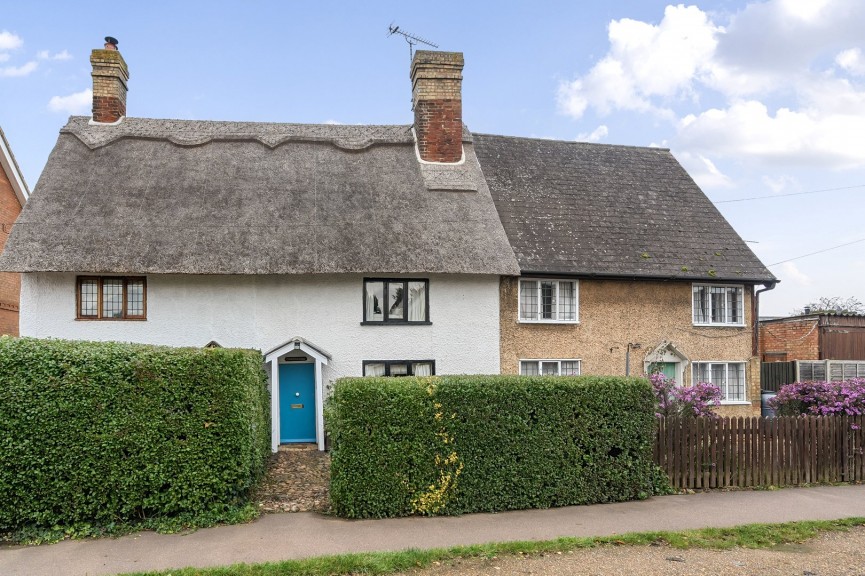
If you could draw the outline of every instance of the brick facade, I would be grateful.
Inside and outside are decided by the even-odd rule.
[[[762,358],[766,361],[814,360],[820,360],[819,339],[820,334],[819,323],[819,316],[789,319],[782,322],[774,322],[767,324],[762,324],[760,328],[760,345]]]
[[[20,289],[20,274],[5,272],[0,272],[0,334],[18,335],[18,312]],[[13,224],[21,211],[21,205],[11,185],[9,176],[0,167],[0,252],[4,248]]]
[[[92,72],[93,84],[93,118],[95,122],[112,123],[117,121],[126,115],[126,104],[127,84],[129,76],[128,68],[121,54],[117,50],[102,49],[92,50],[90,60],[93,68]]]
[[[745,327],[697,327],[692,322],[692,284],[687,282],[596,280],[579,280],[579,324],[538,324],[518,322],[518,278],[502,278],[500,295],[501,351],[501,373],[518,374],[520,359],[580,359],[582,374],[601,375],[626,375],[626,357],[630,356],[630,375],[641,375],[648,355],[666,340],[691,361],[745,362],[746,394],[747,405],[728,405],[718,408],[720,414],[732,416],[751,416],[760,414],[760,377],[759,358],[752,355],[753,322],[751,290],[746,286],[744,298]],[[691,364],[681,363],[685,386],[691,383]],[[640,346],[628,353],[628,343]]]
[[[425,161],[450,163],[459,162],[463,157],[462,142],[463,127],[461,91],[462,71],[464,62],[462,53],[447,52],[417,51],[411,63],[411,74],[414,114],[414,126],[420,158]]]

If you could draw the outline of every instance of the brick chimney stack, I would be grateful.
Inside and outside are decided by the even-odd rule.
[[[127,85],[129,74],[127,65],[117,48],[118,41],[111,37],[106,37],[104,49],[93,49],[90,59],[92,65],[93,91],[93,121],[100,123],[115,123],[126,115],[126,103]]]
[[[459,162],[463,158],[462,141],[463,124],[462,119],[461,84],[464,61],[463,54],[458,52],[420,51],[415,52],[411,65],[411,74],[414,116],[414,127],[419,154],[423,161],[449,163]]]

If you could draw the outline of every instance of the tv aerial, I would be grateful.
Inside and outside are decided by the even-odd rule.
[[[438,48],[438,45],[428,40],[400,29],[400,28],[392,23],[388,28],[388,37],[397,34],[403,36],[409,46],[410,52],[410,60],[413,59],[413,47],[418,44],[423,44],[434,48]]]

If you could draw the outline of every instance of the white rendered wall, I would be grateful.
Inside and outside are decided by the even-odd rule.
[[[362,326],[362,275],[238,276],[147,275],[147,321],[98,321],[76,320],[75,274],[55,273],[22,273],[19,333],[23,336],[94,340],[112,340],[180,346],[202,346],[213,340],[227,347],[255,348],[265,352],[297,335],[330,354],[332,358],[324,373],[325,384],[340,377],[361,375],[363,360],[435,360],[436,374],[473,373],[499,373],[499,280],[497,276],[455,275],[407,276],[429,279],[429,304],[431,325],[401,326]]]

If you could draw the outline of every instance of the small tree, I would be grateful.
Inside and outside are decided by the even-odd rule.
[[[675,379],[667,378],[662,372],[656,372],[649,375],[656,399],[657,409],[656,416],[716,416],[712,409],[720,404],[721,392],[718,386],[708,383],[698,383],[689,387],[677,386]]]
[[[807,304],[804,307],[795,309],[791,313],[791,315],[799,315],[806,314],[805,310],[808,309],[808,313],[836,313],[865,315],[865,305],[855,297],[843,298],[839,296],[833,297],[822,297],[815,301]]]

